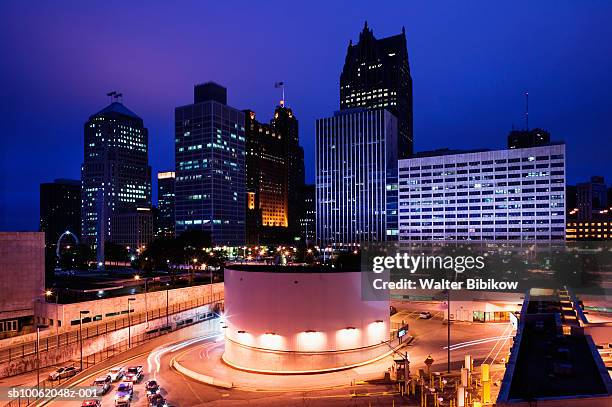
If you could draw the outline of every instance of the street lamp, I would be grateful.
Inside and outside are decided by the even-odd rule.
[[[36,329],[37,327],[36,344],[36,356],[37,378],[37,387],[41,386],[40,385],[40,352],[39,348],[40,342],[40,329],[48,328],[48,325],[41,324],[37,324]]]
[[[166,322],[166,326],[169,327],[169,289],[170,283],[166,283]]]
[[[91,312],[87,310],[80,310],[79,313],[79,328],[80,348],[80,368],[81,372],[83,369],[83,347],[82,328],[82,323],[83,315],[87,315]]]
[[[58,302],[59,296],[59,292],[58,290],[55,294],[55,299],[56,319],[55,321],[56,329],[57,346],[59,349],[59,311]],[[48,298],[52,295],[54,294],[52,290],[46,290],[45,295]]]
[[[137,300],[134,298],[128,298],[128,349],[131,348],[131,317],[130,302]]]

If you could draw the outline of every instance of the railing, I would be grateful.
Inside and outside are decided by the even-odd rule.
[[[101,351],[83,357],[83,368],[84,370],[149,340],[174,331],[199,323],[213,319],[218,316],[212,312],[198,313],[192,318],[182,321],[174,327],[164,327],[137,335],[131,336],[131,347],[129,339],[125,339]],[[2,407],[24,407],[29,406],[36,402],[38,398],[30,397],[32,398],[19,398],[11,401]],[[47,378],[40,382],[39,389],[58,387],[72,378],[56,380],[51,380]],[[72,363],[74,365],[80,364],[80,360]]]
[[[202,298],[184,302],[148,311],[146,317],[144,313],[133,313],[122,318],[118,318],[108,322],[91,323],[83,324],[82,334],[84,339],[91,338],[142,323],[146,321],[161,318],[211,303],[221,302],[224,298],[223,292],[220,292],[212,295],[212,301],[210,301],[210,295]],[[41,352],[79,342],[79,327],[70,331],[40,339],[39,344]],[[27,356],[36,354],[36,341],[24,342],[24,343],[0,350],[0,363],[7,362]]]

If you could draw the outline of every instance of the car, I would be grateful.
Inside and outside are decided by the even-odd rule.
[[[148,406],[151,407],[168,407],[168,406],[167,402],[161,394],[156,394],[149,398]]]
[[[432,316],[431,312],[425,311],[420,313],[418,317],[420,319],[428,319],[432,318]]]
[[[109,370],[108,376],[109,375],[110,376],[112,381],[115,382],[119,380],[124,376],[125,372],[125,368],[123,367],[114,367]]]
[[[130,382],[122,382],[117,386],[117,391],[115,397],[115,401],[124,401],[126,400],[131,401],[131,400],[133,396],[133,384]]]
[[[96,378],[92,384],[92,386],[96,387],[96,395],[99,396],[106,394],[110,389],[111,383],[112,381],[110,375],[100,377]]]
[[[55,371],[50,373],[49,375],[49,379],[52,380],[58,380],[74,376],[79,372],[78,368],[73,366],[69,366],[67,367],[63,367],[59,368]]]
[[[150,380],[145,383],[145,390],[147,398],[151,398],[153,396],[157,394],[160,394],[161,390],[159,384],[156,380]]]
[[[127,368],[127,373],[128,375],[132,375],[134,378],[133,382],[139,382],[143,377],[143,366],[131,366]]]
[[[86,400],[82,402],[81,407],[100,407],[102,406],[101,401],[96,399],[91,399],[93,400]]]

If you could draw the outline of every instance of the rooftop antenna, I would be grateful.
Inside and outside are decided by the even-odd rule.
[[[110,99],[110,100],[112,104],[113,99],[117,93],[116,91],[111,91],[106,94],[106,95],[111,98]]]
[[[529,95],[528,91],[525,91],[525,103],[526,101],[525,110],[525,114],[526,130],[529,131]]]

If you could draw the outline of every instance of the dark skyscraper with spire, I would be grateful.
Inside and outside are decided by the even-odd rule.
[[[412,85],[405,32],[403,27],[401,34],[377,40],[366,22],[360,35],[358,44],[349,43],[344,66],[340,78],[340,110],[363,107],[368,108],[383,108],[388,110],[397,117],[399,138],[398,143],[398,155],[401,159],[413,154],[413,108]]]

